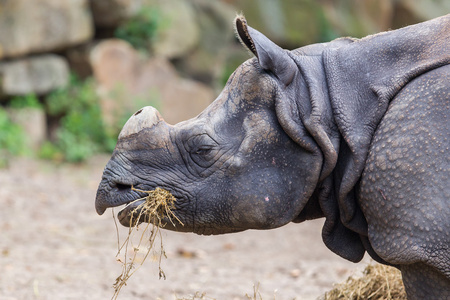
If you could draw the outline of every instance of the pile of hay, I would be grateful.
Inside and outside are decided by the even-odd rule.
[[[407,300],[406,295],[402,280],[400,271],[395,268],[379,264],[369,264],[363,272],[363,277],[358,278],[354,277],[349,277],[345,283],[336,285],[334,289],[326,293],[323,299],[326,300],[361,300],[365,299],[376,300]]]
[[[207,296],[205,292],[201,293],[200,292],[196,292],[195,294],[186,298],[186,297],[181,298],[177,297],[176,296],[176,300],[217,300],[216,298],[212,298],[208,296]],[[253,286],[253,294],[245,294],[245,299],[250,300],[263,300],[263,299],[260,292],[259,291],[259,282],[258,284]],[[274,300],[276,300],[275,296],[274,295]]]
[[[160,228],[163,228],[167,221],[171,222],[175,226],[174,220],[183,226],[183,223],[177,218],[173,212],[175,209],[175,197],[169,192],[160,188],[150,191],[139,190],[132,187],[132,190],[148,194],[146,197],[137,199],[127,205],[130,205],[139,201],[142,202],[128,214],[130,221],[130,226],[126,240],[120,246],[120,240],[116,223],[118,242],[118,252],[116,256],[118,262],[122,263],[122,271],[121,275],[117,277],[115,283],[113,284],[114,292],[112,299],[117,299],[120,291],[127,281],[145,261],[151,252],[158,236],[160,241],[159,246],[159,251],[154,249],[154,256],[158,259],[159,274],[159,278],[166,278],[161,266],[162,257],[167,258],[163,246]],[[140,227],[142,220],[146,222],[142,227]],[[141,258],[138,260],[138,254],[140,250]],[[130,249],[132,249],[132,255],[128,254]],[[124,250],[122,255],[120,253]],[[115,216],[114,221],[116,222]]]

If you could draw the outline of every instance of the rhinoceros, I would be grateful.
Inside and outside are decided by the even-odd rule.
[[[167,124],[153,107],[144,107],[132,115],[119,134],[117,145],[106,167],[97,193],[95,207],[100,215],[108,208],[127,204],[146,195],[134,189],[148,190],[160,187],[171,192],[176,199],[176,216],[184,225],[167,222],[166,229],[205,235],[230,233],[251,229],[268,229],[312,219],[325,218],[322,234],[324,244],[337,255],[353,262],[361,261],[366,252],[378,262],[395,266],[400,269],[409,299],[450,299],[450,52],[450,14],[423,23],[358,39],[340,38],[327,43],[315,44],[289,51],[281,48],[247,23],[243,16],[235,19],[236,32],[242,43],[254,56],[237,68],[216,100],[195,118],[172,125]],[[122,209],[120,221],[125,227],[129,225],[128,214],[138,205],[134,202]]]

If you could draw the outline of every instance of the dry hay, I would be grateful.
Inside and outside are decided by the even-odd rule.
[[[176,296],[176,300],[217,300],[216,298],[212,298],[208,296],[207,296],[205,292],[201,293],[202,292],[196,292],[195,294],[188,297],[186,297],[180,298]],[[259,291],[259,282],[258,284],[253,286],[253,294],[250,295],[246,293],[244,297],[248,300],[263,300],[263,299],[260,292]],[[276,299],[274,295],[274,300]]]
[[[395,268],[379,264],[369,264],[363,272],[363,277],[357,278],[353,277],[349,277],[345,283],[336,285],[334,289],[325,294],[324,300],[361,300],[365,299],[376,300],[407,300],[406,295],[402,280],[400,271]]]
[[[113,212],[113,215],[116,225],[118,241],[118,252],[116,256],[117,261],[122,264],[122,271],[121,275],[117,277],[115,283],[113,284],[114,292],[112,299],[117,299],[120,291],[127,281],[145,261],[151,252],[158,236],[160,241],[159,247],[159,251],[154,250],[159,269],[159,278],[167,278],[161,268],[161,261],[163,257],[167,258],[163,246],[160,228],[164,227],[167,221],[171,222],[175,226],[175,221],[182,225],[184,224],[177,218],[173,212],[175,209],[175,197],[169,192],[163,189],[159,188],[149,191],[140,190],[132,187],[132,190],[148,194],[146,197],[137,199],[127,205],[130,205],[139,201],[143,202],[126,215],[130,218],[130,225],[127,238],[121,246],[116,220]],[[138,252],[145,248],[142,259],[138,259]],[[146,222],[142,229],[140,225],[143,219]],[[130,249],[132,249],[132,255],[128,254]],[[121,250],[124,250],[122,255]]]

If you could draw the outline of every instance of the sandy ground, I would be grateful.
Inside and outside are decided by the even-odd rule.
[[[117,244],[116,231],[110,209],[102,217],[96,214],[94,208],[95,192],[108,156],[101,156],[93,159],[86,165],[54,165],[48,162],[20,159],[12,162],[9,168],[0,170],[0,231],[0,299],[92,299],[110,299],[113,294],[112,284],[121,271],[121,265],[116,260]],[[168,279],[158,280],[158,263],[147,260],[128,282],[118,299],[192,299],[195,292],[206,293],[205,299],[248,299],[245,295],[254,296],[254,286],[259,286],[258,290],[263,299],[315,299],[331,288],[334,283],[342,281],[357,270],[362,270],[369,260],[365,259],[363,263],[353,264],[335,255],[323,245],[320,235],[323,219],[299,224],[292,224],[275,230],[265,231],[248,231],[242,233],[208,237],[164,231],[163,240],[168,258],[161,265]],[[126,234],[127,228],[119,228],[122,239]]]

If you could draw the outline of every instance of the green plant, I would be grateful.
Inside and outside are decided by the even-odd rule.
[[[39,152],[39,156],[40,158],[52,160],[57,161],[63,161],[64,159],[64,155],[60,149],[53,143],[49,141],[45,141],[42,145]]]
[[[25,141],[25,134],[22,129],[19,125],[13,123],[10,119],[7,112],[4,108],[0,108],[0,167],[3,167],[7,165],[9,156],[26,154],[26,149]]]
[[[139,50],[149,51],[151,43],[153,43],[161,26],[164,22],[160,12],[155,8],[144,6],[133,16],[127,20],[116,29],[115,34],[116,37],[127,41],[135,48]]]
[[[40,156],[44,158],[63,159],[70,162],[80,162],[101,151],[111,151],[114,144],[113,137],[106,133],[102,119],[100,104],[94,88],[94,83],[91,78],[81,82],[76,76],[72,76],[68,86],[50,93],[45,100],[47,112],[50,116],[59,120],[59,126],[56,133],[56,138],[52,145],[44,144],[40,152]]]
[[[9,107],[17,109],[28,108],[32,108],[41,109],[42,105],[35,94],[27,94],[29,95],[19,96],[13,97],[9,103]]]

